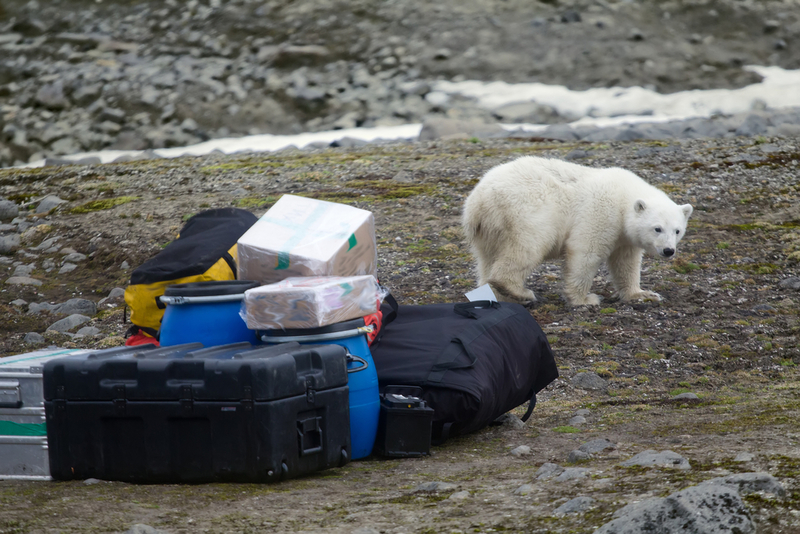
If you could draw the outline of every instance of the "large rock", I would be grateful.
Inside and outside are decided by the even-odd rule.
[[[615,519],[595,530],[595,534],[638,534],[645,532],[668,534],[717,534],[721,533],[740,534],[756,533],[756,529],[742,500],[740,494],[762,491],[781,497],[785,495],[785,490],[775,478],[766,473],[744,473],[710,480],[675,493],[665,498],[650,499],[623,507],[614,514]]]
[[[74,314],[52,324],[51,326],[47,328],[48,331],[67,332],[91,320],[90,317],[79,314]]]
[[[83,315],[92,316],[97,313],[97,309],[95,303],[91,300],[79,298],[73,298],[56,307],[54,311],[61,314],[66,315],[80,314]]]

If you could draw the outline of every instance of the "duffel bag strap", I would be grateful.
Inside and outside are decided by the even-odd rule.
[[[536,393],[533,393],[529,401],[529,404],[526,412],[521,419],[525,423],[530,417],[536,405],[537,401]]]
[[[471,368],[477,361],[478,356],[471,348],[471,343],[484,334],[491,328],[502,321],[515,315],[516,311],[509,307],[504,308],[497,303],[489,301],[482,301],[488,304],[484,307],[493,308],[493,312],[482,317],[472,314],[466,316],[476,320],[461,331],[440,354],[433,366],[427,378],[427,383],[434,383],[441,382],[446,372],[452,369]],[[459,363],[455,361],[462,352],[466,353],[470,363]],[[481,300],[476,302],[467,304],[478,304]],[[460,305],[456,303],[454,310]],[[468,307],[460,307],[463,309]]]
[[[227,251],[222,254],[222,259],[227,263],[229,268],[230,268],[233,275],[233,280],[238,279],[237,267],[236,262],[232,255]]]
[[[476,319],[480,317],[471,310],[478,308],[498,308],[501,306],[498,302],[486,300],[477,301],[462,303],[456,303],[454,306],[454,312],[465,317]]]
[[[399,305],[396,300],[391,293],[387,293],[384,298],[383,302],[387,303],[392,310],[387,313],[383,314],[382,321],[382,327],[384,327],[393,321],[397,316]]]

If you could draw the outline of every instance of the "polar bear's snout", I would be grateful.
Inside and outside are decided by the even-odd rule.
[[[669,257],[674,256],[675,252],[674,248],[663,248],[661,251],[661,255],[665,257]]]

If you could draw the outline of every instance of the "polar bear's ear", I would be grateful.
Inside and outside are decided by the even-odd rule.
[[[640,199],[635,201],[634,205],[634,209],[636,213],[640,213],[644,211],[647,207],[645,201]]]
[[[688,204],[687,204],[680,206],[684,214],[687,221],[693,212],[693,209],[692,205]]]

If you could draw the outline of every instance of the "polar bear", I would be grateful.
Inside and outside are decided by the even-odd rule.
[[[677,205],[664,193],[629,171],[619,168],[591,168],[559,160],[527,156],[492,168],[484,175],[466,200],[463,213],[463,224],[468,242],[476,259],[480,285],[487,283],[503,296],[528,305],[535,301],[535,294],[524,286],[526,278],[542,261],[564,258],[565,296],[571,305],[598,305],[601,299],[590,291],[593,280],[603,262],[607,263],[618,297],[623,300],[649,299],[662,300],[657,293],[640,289],[641,256],[647,251],[663,258],[673,258],[693,210],[691,204]]]

